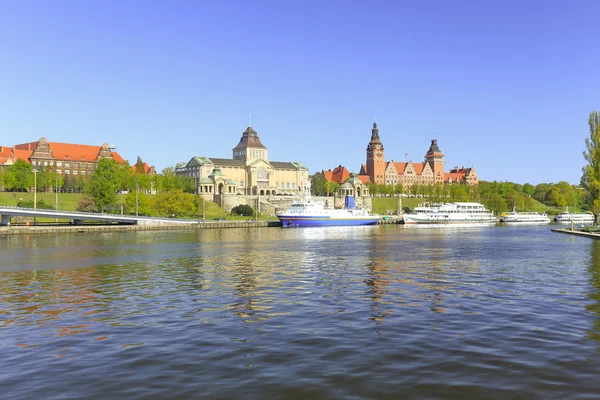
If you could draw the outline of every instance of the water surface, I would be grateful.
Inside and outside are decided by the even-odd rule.
[[[598,398],[600,367],[600,242],[551,233],[548,226],[428,228],[389,225],[372,227],[283,229],[273,228],[0,237],[0,391],[2,399],[31,398],[339,398],[358,399],[397,398]]]

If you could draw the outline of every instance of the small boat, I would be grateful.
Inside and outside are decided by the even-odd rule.
[[[501,215],[500,222],[509,223],[548,223],[552,220],[544,213],[541,214],[537,212],[516,212],[515,208],[513,208],[513,211],[509,213],[504,213]]]
[[[310,196],[310,191],[299,201],[293,202],[284,212],[276,213],[277,218],[281,221],[283,227],[292,227],[296,226],[301,227],[324,226],[345,226],[374,225],[378,223],[380,216],[376,214],[372,214],[369,210],[356,206],[354,196],[345,196],[345,206],[340,209],[330,208],[325,202],[319,201],[313,201]]]
[[[473,202],[458,202],[454,203],[423,203],[414,209],[414,213],[404,214],[403,218],[405,224],[447,224],[460,223],[473,224],[496,223],[496,219],[493,212],[488,210],[481,204]]]
[[[569,212],[567,206],[566,211],[556,216],[554,219],[555,222],[564,223],[571,223],[571,222],[579,224],[593,224],[595,220],[593,213],[587,212],[573,213]]]

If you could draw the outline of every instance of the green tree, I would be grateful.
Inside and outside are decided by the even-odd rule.
[[[97,206],[102,209],[107,206],[115,204],[116,200],[116,193],[121,184],[119,173],[119,167],[114,159],[104,158],[99,162],[86,188],[86,194],[90,195],[94,200]]]
[[[164,216],[187,217],[198,217],[198,204],[194,201],[197,196],[188,194],[181,191],[176,192],[160,193],[155,196],[151,207],[152,209],[153,215]]]
[[[503,212],[507,210],[507,207],[506,202],[503,197],[499,194],[497,193],[493,193],[488,199],[484,201],[484,205],[490,210],[494,211],[495,214],[498,215]]]
[[[139,174],[145,174],[144,165],[144,163],[142,159],[138,155],[137,160],[135,166],[135,172]]]
[[[600,215],[600,113],[597,111],[591,111],[589,118],[590,137],[585,139],[586,151],[583,152],[583,156],[588,163],[583,169],[583,175],[581,179],[581,185],[589,192],[590,198],[589,202],[591,210],[596,216],[597,222]]]
[[[314,195],[321,196],[325,195],[326,191],[326,186],[327,181],[325,177],[322,173],[317,173],[313,174],[315,175],[310,176],[311,186],[311,194]]]
[[[233,208],[231,212],[235,215],[246,216],[250,216],[254,215],[254,211],[249,205],[243,204],[233,207]]]
[[[140,190],[137,194],[137,206],[139,215],[150,215],[150,203],[148,197],[144,192]],[[125,203],[127,206],[130,214],[134,214],[136,209],[136,194],[135,190],[128,193],[125,199]]]
[[[5,186],[8,191],[25,191],[28,189],[33,187],[34,181],[34,175],[32,166],[22,159],[18,159],[15,164],[8,167],[5,173]]]
[[[567,201],[561,190],[555,187],[549,193],[546,199],[549,204],[562,208],[566,207],[567,203]]]
[[[528,196],[530,196],[534,194],[535,188],[534,186],[528,183],[525,183],[523,186],[523,193],[527,195]]]

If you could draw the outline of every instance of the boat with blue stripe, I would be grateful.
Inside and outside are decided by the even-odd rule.
[[[276,215],[284,227],[304,227],[327,226],[349,226],[372,225],[377,224],[380,218],[378,214],[371,214],[370,210],[355,206],[354,196],[345,196],[345,206],[339,209],[329,208],[327,203],[311,200],[310,196],[305,196],[302,200],[294,202],[290,205],[286,211],[278,213]]]

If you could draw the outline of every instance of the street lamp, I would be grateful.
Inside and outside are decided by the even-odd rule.
[[[39,170],[37,169],[33,169],[34,175],[34,210],[38,209],[37,208],[37,195],[36,197],[37,191],[37,172],[39,172]]]

